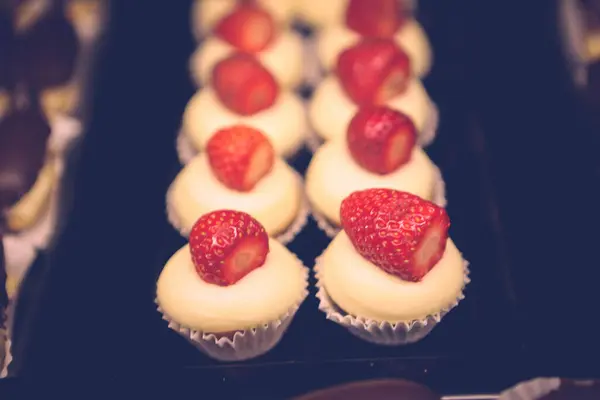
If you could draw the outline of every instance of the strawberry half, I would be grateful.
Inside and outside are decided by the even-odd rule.
[[[340,210],[341,221],[343,228],[359,254],[383,270],[406,281],[418,282],[435,266],[442,257],[445,250],[450,223],[446,210],[417,196],[404,192],[388,189],[369,189],[355,192],[343,200]]]
[[[382,104],[405,91],[411,76],[411,70],[409,58],[403,50],[399,48],[392,39],[365,39],[341,53],[338,59],[336,70],[342,86],[349,97],[358,105],[375,104]]]
[[[249,2],[245,2],[239,4],[233,11],[222,19],[216,26],[214,31],[216,35],[242,52],[255,53],[262,51],[271,44],[275,36],[276,27],[274,20],[270,14],[253,3]]]
[[[244,192],[252,190],[261,179],[271,171],[274,161],[274,150],[268,138],[258,130],[247,126],[238,125],[217,131],[207,143],[207,153],[210,165],[217,179],[229,188]]]
[[[212,73],[212,84],[219,99],[227,108],[236,113],[245,116],[253,115],[272,106],[275,102],[279,92],[278,84],[269,71],[257,60],[252,56],[240,52],[218,62],[215,66]]]
[[[197,272],[204,281],[222,286],[228,286],[234,284],[251,272],[264,264],[269,250],[269,241],[268,236],[263,226],[251,216],[243,212],[228,210],[219,210],[207,214],[199,218],[191,230],[189,244],[192,260]]]
[[[347,141],[350,152],[357,163],[367,170],[381,175],[391,173],[409,161],[416,142],[416,129],[411,119],[403,113],[384,106],[364,107],[358,111],[350,122],[347,134]]]
[[[406,19],[402,12],[403,11],[399,0],[350,0],[346,12],[346,24],[349,28],[363,36],[367,37],[390,38],[396,33]]]

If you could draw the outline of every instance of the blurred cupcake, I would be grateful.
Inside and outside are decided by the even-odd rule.
[[[538,378],[525,382],[521,383],[514,387],[503,392],[498,399],[503,400],[595,400],[600,398],[600,382],[590,380],[586,381],[582,380],[578,381],[574,380],[554,378]]]
[[[420,80],[413,76],[409,56],[390,39],[364,39],[342,52],[337,62],[335,73],[325,78],[317,87],[309,106],[309,119],[316,134],[322,141],[343,137],[350,121],[361,105],[383,105],[402,112],[411,119],[417,129],[419,145],[427,145],[433,140],[437,124],[437,112]]]
[[[253,4],[241,3],[216,23],[212,35],[208,36],[198,47],[191,59],[191,72],[198,86],[209,84],[212,69],[217,63],[237,51],[254,55],[271,72],[281,88],[287,89],[296,87],[301,83],[303,75],[302,38],[288,27],[281,27],[272,15],[265,9]]]
[[[208,143],[206,151],[196,156],[178,175],[168,191],[167,200],[167,208],[170,221],[184,236],[188,236],[194,224],[200,216],[219,209],[228,208],[236,208],[251,215],[259,221],[269,235],[288,243],[302,227],[307,219],[307,208],[303,201],[302,179],[284,160],[275,156],[273,148],[267,137],[257,130],[247,126],[238,125],[223,129],[212,136]]]
[[[34,24],[19,35],[19,56],[18,61],[19,83],[24,84],[28,90],[33,91],[39,94],[39,102],[48,119],[52,122],[61,116],[71,115],[79,104],[80,96],[80,88],[78,83],[75,79],[76,66],[79,49],[79,44],[74,28],[66,18],[61,8],[47,13]]]
[[[221,20],[227,15],[231,13],[240,3],[248,3],[241,0],[195,0],[191,11],[192,17],[192,29],[195,36],[198,40],[207,35],[215,26]],[[294,11],[294,4],[296,0],[256,0],[255,3],[272,15],[277,24],[285,26],[291,22]]]
[[[224,361],[243,360],[256,357],[269,351],[279,342],[297,310],[307,295],[307,270],[298,259],[281,244],[269,238],[261,224],[249,215],[239,211],[219,210],[202,216],[195,224],[190,235],[190,243],[176,252],[167,263],[160,275],[157,285],[157,301],[159,308],[170,327],[181,334],[210,357]]]
[[[407,192],[433,202],[442,207],[446,206],[445,187],[439,170],[420,147],[416,145],[416,129],[410,118],[400,112],[381,106],[377,107],[369,106],[360,109],[350,123],[345,137],[328,141],[317,150],[309,165],[306,176],[306,192],[316,220],[321,228],[331,236],[335,235],[341,225],[339,210],[343,200],[353,192],[371,188],[389,188]]]
[[[315,269],[317,279],[319,306],[329,319],[347,328],[353,334],[370,342],[386,345],[397,345],[415,342],[426,336],[449,310],[457,305],[464,296],[463,290],[468,281],[467,264],[448,235],[450,222],[445,210],[428,201],[407,193],[389,189],[370,189],[356,192],[345,199],[340,210],[343,229],[333,240],[316,262]]]
[[[278,155],[290,157],[297,153],[304,143],[307,130],[304,106],[299,96],[292,92],[280,89],[272,74],[253,56],[241,53],[236,53],[218,62],[212,72],[211,85],[200,90],[191,98],[186,107],[183,118],[182,134],[189,144],[196,152],[203,150],[214,133],[226,127],[239,124],[247,125],[263,132],[269,139]]]

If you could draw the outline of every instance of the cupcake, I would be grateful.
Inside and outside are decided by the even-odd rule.
[[[157,302],[160,310],[171,327],[212,358],[225,361],[243,360],[256,357],[269,351],[278,343],[307,294],[307,270],[297,258],[282,245],[269,237],[260,223],[246,213],[228,210],[219,210],[202,216],[195,224],[190,235],[190,242],[173,255],[162,270],[157,285]]]
[[[79,104],[80,89],[75,79],[76,67],[79,45],[75,30],[63,14],[62,7],[50,12],[26,30],[20,33],[18,38],[19,42],[19,83],[23,83],[29,90],[39,94],[39,102],[48,119],[52,122],[60,116],[71,115]]]
[[[424,145],[432,141],[437,124],[435,108],[420,80],[412,76],[409,56],[390,39],[374,39],[368,38],[345,50],[339,57],[335,73],[328,76],[319,84],[309,106],[309,118],[315,132],[321,140],[328,140],[344,136],[349,122],[356,112],[359,106],[371,104],[384,105],[402,112],[410,117],[417,130],[419,143]]]
[[[220,20],[232,12],[232,10],[242,3],[255,3],[262,8],[269,12],[277,23],[285,26],[291,22],[294,11],[294,4],[296,0],[258,0],[251,2],[245,2],[242,0],[195,0],[192,10],[192,27],[195,37],[199,39],[209,33]]]
[[[303,62],[302,58],[303,46],[301,37],[288,27],[281,27],[269,12],[255,5],[243,3],[234,8],[231,13],[223,17],[214,27],[213,34],[207,37],[198,47],[191,59],[191,73],[198,87],[209,83],[212,69],[221,60],[238,51],[256,56],[267,69],[271,72],[281,88],[288,89],[296,87],[301,83],[303,75]]]
[[[333,69],[340,53],[345,49],[352,46],[365,37],[393,39],[407,54],[411,62],[412,72],[415,76],[422,77],[428,73],[431,67],[432,60],[431,49],[427,36],[419,23],[413,18],[403,11],[400,2],[393,0],[376,1],[370,0],[354,0],[349,3],[343,23],[334,23],[326,26],[317,33],[317,51],[321,66],[327,71]]]
[[[300,177],[285,161],[274,155],[273,147],[266,136],[256,129],[241,124],[220,130],[212,136],[208,143],[206,151],[199,154],[180,172],[169,189],[167,197],[167,208],[170,221],[184,236],[188,236],[195,222],[202,215],[223,208],[234,208],[250,214],[259,221],[269,235],[285,242],[290,241],[306,222],[307,208],[303,202],[302,181]]]
[[[300,98],[291,91],[281,90],[273,76],[257,59],[250,55],[241,53],[236,53],[217,63],[212,72],[211,85],[200,90],[192,97],[186,107],[183,118],[182,134],[184,139],[193,150],[198,151],[203,150],[214,133],[225,127],[242,124],[253,127],[263,132],[270,140],[276,153],[285,157],[291,157],[303,146],[307,129],[304,107]]]
[[[320,227],[331,236],[335,235],[341,224],[339,209],[343,200],[353,192],[376,187],[395,189],[411,193],[427,200],[433,201],[440,206],[445,206],[444,185],[439,170],[420,147],[416,145],[416,129],[410,118],[398,111],[382,106],[367,106],[359,110],[350,123],[345,137],[328,141],[317,150],[309,165],[306,176],[306,193]]]
[[[327,318],[347,328],[358,337],[377,344],[394,345],[416,342],[426,336],[448,311],[458,304],[463,297],[463,288],[468,281],[466,264],[452,240],[448,237],[449,219],[444,209],[415,195],[390,189],[370,189],[354,192],[343,201],[340,212],[343,229],[333,240],[317,261],[315,268],[319,289],[317,296],[320,301],[319,308],[326,313]]]
[[[59,178],[56,166],[56,157],[47,151],[47,144],[50,133],[50,128],[42,116],[33,109],[14,111],[0,122],[0,231],[7,233],[18,234],[31,228],[43,217],[49,206],[51,198]]]

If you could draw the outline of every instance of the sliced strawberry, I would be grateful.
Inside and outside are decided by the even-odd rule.
[[[240,52],[218,62],[212,71],[212,84],[219,99],[225,106],[235,113],[246,116],[255,114],[272,106],[275,102],[279,92],[278,84],[269,71],[257,60],[252,56]]]
[[[268,138],[258,130],[244,125],[239,125],[223,129],[215,133],[207,143],[207,153],[210,165],[217,179],[229,188],[244,192],[252,190],[257,183],[271,171],[274,161],[274,150]]]
[[[264,228],[261,224],[249,215],[243,212],[228,210],[219,210],[207,214],[199,218],[191,230],[189,244],[192,260],[197,272],[204,281],[222,286],[228,286],[234,284],[251,272],[264,264],[269,250],[269,240]]]
[[[349,124],[347,135],[348,147],[355,161],[364,168],[372,172],[383,175],[393,172],[409,161],[416,141],[416,129],[411,119],[401,112],[382,106],[370,106],[359,109]]]
[[[395,34],[407,18],[403,14],[401,5],[399,0],[350,0],[346,12],[346,25],[351,29],[363,36],[367,37],[390,38]]]
[[[354,192],[343,201],[340,210],[340,215],[343,228],[356,249],[363,257],[385,271],[407,281],[418,282],[439,262],[445,251],[450,223],[447,213],[444,209],[417,196],[404,192],[388,189],[370,189]]]
[[[338,59],[336,71],[342,86],[349,97],[358,105],[375,104],[382,104],[405,91],[411,76],[411,70],[409,58],[403,50],[399,48],[393,40],[387,39],[365,39],[342,52]]]
[[[262,51],[270,45],[275,37],[276,27],[273,17],[266,11],[262,9],[253,3],[248,2],[241,3],[229,14],[220,21],[215,28],[215,34],[242,52],[255,53]]]

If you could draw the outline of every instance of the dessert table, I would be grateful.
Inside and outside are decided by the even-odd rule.
[[[440,110],[440,127],[435,141],[426,151],[442,171],[446,184],[452,238],[470,262],[471,276],[465,299],[420,343],[403,347],[381,347],[362,342],[323,317],[312,290],[280,344],[263,357],[239,363],[220,363],[209,359],[168,328],[153,303],[156,279],[166,260],[185,243],[165,217],[165,192],[180,168],[174,144],[183,109],[194,90],[186,65],[195,45],[188,24],[189,2],[173,2],[167,7],[149,2],[142,7],[131,2],[114,2],[105,44],[96,71],[93,112],[71,175],[69,218],[56,245],[40,255],[26,277],[18,306],[13,353],[16,384],[21,380],[104,382],[103,390],[114,392],[119,385],[144,392],[174,395],[215,390],[227,398],[287,398],[343,382],[380,378],[403,378],[421,382],[452,399],[490,399],[515,383],[537,376],[598,377],[599,326],[592,321],[600,296],[596,286],[600,192],[597,123],[584,91],[573,84],[562,52],[556,20],[558,7],[539,8],[520,2],[518,13],[512,7],[484,5],[474,0],[420,1],[419,15],[435,50],[434,68],[424,84]],[[312,220],[289,246],[309,267],[329,241]],[[291,162],[302,173],[311,157],[305,150]]]

